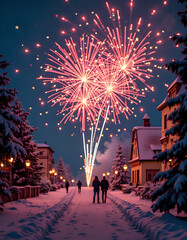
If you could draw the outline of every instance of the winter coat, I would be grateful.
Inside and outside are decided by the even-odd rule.
[[[78,188],[80,189],[82,185],[81,181],[80,180],[77,184]]]
[[[66,181],[65,186],[67,189],[69,187],[69,183],[70,182]]]
[[[107,180],[105,179],[104,178],[101,182],[101,190],[108,190],[109,184]]]
[[[94,192],[99,192],[100,188],[99,187],[101,183],[99,183],[101,182],[97,180],[93,180],[92,186],[94,187]]]

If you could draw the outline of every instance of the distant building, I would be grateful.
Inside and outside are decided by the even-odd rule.
[[[44,168],[42,170],[43,174],[42,172],[42,177],[46,177],[50,179],[50,176],[49,171],[52,170],[54,162],[53,155],[54,151],[50,146],[45,143],[38,143],[37,146],[37,150],[39,162]]]
[[[170,86],[167,91],[168,93],[165,99],[164,100],[157,108],[158,111],[161,111],[162,115],[162,135],[160,140],[162,145],[162,151],[164,151],[171,148],[178,139],[178,138],[176,135],[167,137],[165,135],[166,131],[173,127],[172,121],[168,120],[168,116],[176,109],[180,106],[176,105],[172,107],[166,106],[166,104],[165,104],[168,99],[176,97],[179,94],[183,91],[182,83],[179,78],[176,78],[175,80]],[[162,161],[162,165],[161,170],[164,171],[169,169],[172,165],[172,159],[170,159],[170,161],[166,163]]]
[[[143,118],[143,126],[137,126],[133,128],[132,133],[131,153],[129,162],[131,166],[131,181],[134,186],[138,185],[136,184],[143,185],[149,181],[153,181],[153,176],[154,178],[155,174],[161,170],[161,162],[154,159],[153,157],[159,152],[161,152],[161,145],[160,141],[161,135],[161,127],[151,127],[150,120],[149,116],[146,113]]]

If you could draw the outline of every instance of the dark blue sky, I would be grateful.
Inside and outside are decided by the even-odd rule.
[[[67,36],[63,36],[60,32],[65,29],[76,40],[86,30],[82,27],[74,33],[70,33],[70,29],[71,25],[66,24],[55,17],[56,13],[60,17],[64,16],[77,24],[81,23],[81,16],[85,16],[91,20],[91,12],[93,11],[99,14],[106,26],[109,21],[105,3],[103,0],[71,0],[67,3],[62,0],[0,0],[1,11],[0,18],[0,53],[4,55],[12,65],[8,69],[12,87],[16,87],[20,93],[19,98],[22,102],[25,109],[32,107],[29,119],[31,125],[39,128],[35,134],[35,141],[42,142],[46,141],[55,151],[55,161],[57,162],[60,155],[62,155],[64,162],[69,164],[72,168],[74,175],[76,175],[79,169],[83,164],[83,158],[79,158],[83,152],[82,141],[79,123],[68,123],[62,126],[62,131],[59,131],[57,124],[60,118],[55,115],[58,108],[51,108],[47,101],[47,97],[44,93],[46,89],[40,80],[35,79],[43,74],[43,69],[39,68],[47,62],[47,57],[45,53],[51,48],[55,48],[54,42],[56,41],[63,46],[64,40]],[[175,0],[170,0],[166,6],[163,6],[163,1],[159,0],[152,1],[148,0],[134,0],[134,7],[132,17],[132,22],[136,24],[140,16],[143,18],[142,23],[142,32],[146,31],[146,26],[150,20],[152,24],[153,36],[150,40],[154,46],[157,39],[154,37],[157,31],[165,30],[161,38],[164,43],[157,49],[156,58],[163,58],[166,62],[174,58],[180,57],[180,49],[176,48],[173,43],[168,40],[168,36],[180,31],[182,29],[176,12],[180,7]],[[121,125],[107,124],[109,131],[104,131],[104,137],[100,145],[100,150],[104,151],[103,142],[111,140],[109,134],[118,134],[122,137],[131,137],[131,133],[133,126],[142,125],[142,117],[146,112],[150,116],[152,126],[161,126],[161,114],[155,109],[165,97],[167,88],[164,84],[170,84],[176,77],[165,70],[161,70],[153,67],[153,77],[149,84],[155,86],[155,93],[150,92],[146,94],[146,98],[141,99],[143,102],[136,107],[133,115],[127,120],[121,115]],[[111,6],[119,9],[124,23],[129,24],[129,0],[114,0],[109,2]],[[150,19],[150,14],[153,9],[157,9],[157,14]],[[45,106],[40,105],[39,97],[45,102]],[[42,44],[40,48],[36,48],[36,43]],[[29,54],[24,53],[25,48],[29,49]],[[144,107],[144,111],[140,112],[140,107]],[[163,64],[156,62],[156,65],[163,66]],[[19,73],[15,73],[15,69],[19,69]],[[121,134],[117,131],[121,128]],[[78,16],[74,16],[77,11]],[[19,29],[14,28],[19,25]],[[126,133],[122,130],[126,128]],[[70,134],[75,133],[73,137]],[[48,114],[44,113],[49,110]],[[49,35],[49,39],[45,38]],[[34,91],[31,87],[35,87]],[[155,98],[155,102],[151,101]],[[48,126],[44,125],[48,122]]]

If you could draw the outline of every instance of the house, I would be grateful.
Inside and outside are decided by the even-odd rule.
[[[172,107],[166,106],[166,102],[168,99],[176,97],[176,96],[184,91],[184,86],[182,86],[182,83],[179,78],[176,78],[172,84],[171,84],[167,90],[168,93],[165,99],[164,100],[157,108],[158,111],[161,111],[162,117],[162,135],[160,140],[162,145],[162,151],[164,151],[171,148],[173,145],[178,139],[178,138],[176,135],[172,136],[165,136],[166,131],[173,127],[172,121],[168,120],[168,116],[176,109],[178,108],[178,105],[176,105]],[[172,165],[172,159],[170,159],[169,162],[162,162],[161,170],[164,171],[168,170]]]
[[[143,126],[137,126],[133,128],[132,133],[132,138],[131,149],[130,160],[129,162],[131,166],[131,181],[134,186],[139,185],[143,185],[148,181],[153,181],[155,174],[161,170],[161,162],[154,159],[154,157],[157,153],[161,151],[161,145],[160,141],[161,135],[161,127],[151,127],[150,120],[149,116],[146,113],[143,118]]]
[[[46,177],[50,179],[50,176],[49,171],[53,169],[54,160],[53,157],[54,150],[48,145],[45,143],[37,143],[39,144],[35,144],[37,145],[37,149],[36,151],[38,155],[37,156],[39,160],[39,163],[42,164],[43,167],[42,172],[42,177]]]

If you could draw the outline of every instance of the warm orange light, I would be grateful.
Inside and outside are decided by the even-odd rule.
[[[11,163],[13,162],[13,158],[12,156],[9,160],[10,164]]]
[[[124,171],[127,171],[128,167],[126,164],[123,166]]]
[[[107,176],[111,175],[110,174],[110,172],[107,172]]]
[[[103,172],[103,176],[106,176],[105,172],[104,174]]]
[[[72,179],[71,182],[74,183],[74,179]]]
[[[54,175],[57,176],[57,172],[55,172]]]
[[[67,180],[63,179],[63,183],[64,182]]]
[[[61,181],[63,178],[61,175],[60,177]]]
[[[2,164],[1,162],[1,168],[5,167],[4,166],[3,162]]]
[[[31,161],[30,160],[26,160],[25,163],[26,167],[29,168],[31,163]]]
[[[116,176],[118,173],[118,171],[116,169],[114,173],[115,173]]]

